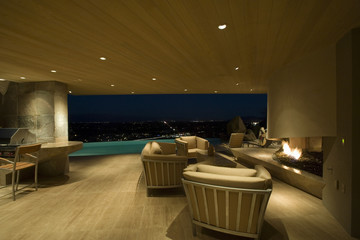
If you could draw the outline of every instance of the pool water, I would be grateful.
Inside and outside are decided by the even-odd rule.
[[[141,153],[142,149],[143,149],[147,142],[152,141],[163,142],[174,143],[174,139],[160,139],[158,140],[142,140],[124,141],[102,142],[98,142],[84,143],[82,149],[73,153],[69,154],[69,156],[86,156],[107,155],[124,154]],[[210,138],[206,140],[208,140],[212,145],[217,145],[221,143],[221,139],[217,138]]]

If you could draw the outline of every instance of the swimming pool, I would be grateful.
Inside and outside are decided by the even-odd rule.
[[[174,139],[161,139],[157,140],[142,140],[124,141],[102,142],[98,142],[84,143],[82,149],[72,153],[68,156],[88,156],[105,155],[124,154],[141,153],[142,150],[147,142],[152,141],[163,142],[174,143]],[[217,138],[208,138],[209,142],[214,145],[217,145],[221,143],[221,139]]]

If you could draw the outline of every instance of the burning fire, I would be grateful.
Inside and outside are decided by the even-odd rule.
[[[302,152],[301,149],[295,148],[296,149],[291,149],[289,146],[287,142],[283,142],[282,145],[283,143],[283,152],[290,157],[295,158],[297,161],[301,156]]]

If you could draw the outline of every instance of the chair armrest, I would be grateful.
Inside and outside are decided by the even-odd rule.
[[[179,139],[175,139],[176,147],[177,150],[176,153],[178,156],[187,156],[188,154],[188,143],[185,141]]]
[[[14,162],[7,159],[3,158],[0,157],[0,161],[4,161],[4,162],[13,164]]]
[[[208,140],[204,139],[205,138],[196,137],[196,141],[197,147],[198,149],[207,150],[208,150],[209,146],[209,144]]]

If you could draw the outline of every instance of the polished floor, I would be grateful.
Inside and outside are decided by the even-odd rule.
[[[181,190],[169,190],[153,191],[151,197],[147,197],[139,154],[120,155],[89,157],[71,157],[70,162],[71,171],[68,175],[54,178],[40,178],[40,188],[36,193],[30,188],[26,188],[17,194],[17,199],[14,203],[11,198],[10,187],[0,190],[0,240],[22,239],[26,240],[41,239],[63,240],[96,239],[129,239],[133,240],[148,239],[160,240],[165,239],[181,240],[194,239],[214,240],[239,239],[248,239],[220,233],[198,227],[196,237],[192,237],[192,232],[189,212],[184,194]],[[322,204],[321,200],[279,181],[274,178],[274,187],[265,217],[262,239],[281,240],[292,239],[340,240],[352,239],[328,212]]]

